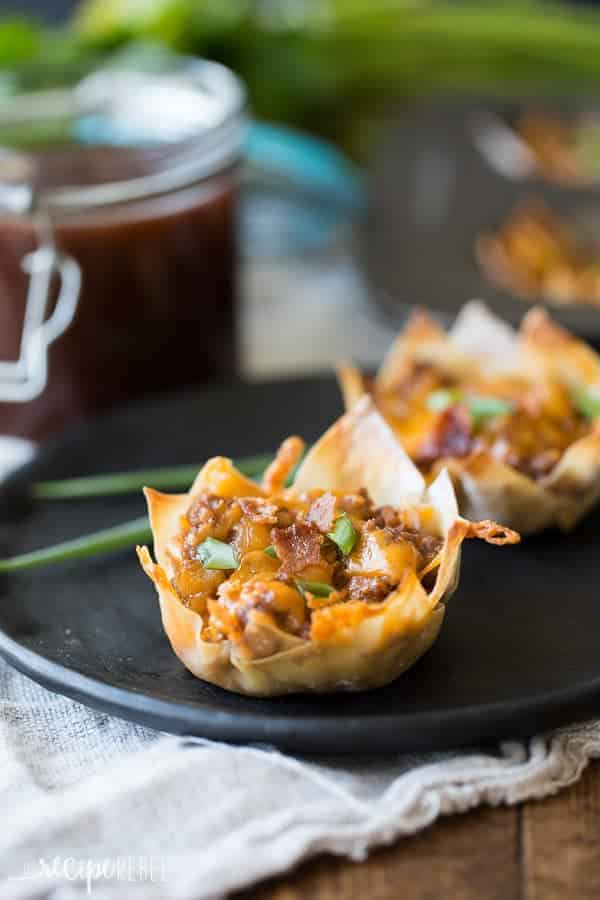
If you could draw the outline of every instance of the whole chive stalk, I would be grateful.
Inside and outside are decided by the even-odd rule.
[[[581,385],[573,391],[573,402],[576,408],[581,414],[590,419],[594,419],[600,416],[600,388],[594,388]]]
[[[152,535],[147,516],[135,520],[39,550],[0,560],[0,574],[35,568],[51,564],[103,554],[133,547],[138,544],[151,541]]]
[[[32,487],[32,495],[37,499],[69,499],[97,497],[136,492],[148,483],[158,489],[183,487],[187,489],[199,470],[197,466],[178,467],[140,470],[109,475],[95,476],[37,483]],[[138,544],[151,541],[152,534],[147,517],[143,517],[120,525],[35,551],[0,560],[0,573],[19,571],[134,547]],[[259,478],[273,458],[272,454],[261,454],[236,461],[235,466],[249,478]],[[265,548],[269,555],[276,554],[274,548]],[[231,568],[237,568],[237,563]]]
[[[32,488],[32,496],[36,499],[73,499],[117,495],[137,492],[147,485],[151,485],[157,489],[189,488],[198,472],[198,466],[180,466],[174,467],[148,469],[104,475],[82,477],[53,481],[36,482]],[[273,458],[273,454],[261,454],[236,461],[235,465],[246,477],[255,478],[260,477]]]
[[[326,598],[335,590],[332,586],[322,582],[306,580],[296,579],[295,583],[303,598],[307,592],[311,593],[314,597]]]
[[[233,570],[238,568],[238,562],[234,547],[231,545],[212,537],[208,537],[200,544],[196,547],[196,556],[206,569],[217,570]]]
[[[344,556],[348,556],[354,548],[358,539],[358,535],[347,513],[343,513],[336,518],[333,530],[327,534],[327,537],[336,544]]]

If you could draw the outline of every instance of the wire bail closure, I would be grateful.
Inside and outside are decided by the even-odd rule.
[[[54,244],[52,228],[49,219],[46,215],[38,232],[40,236],[40,246],[22,259],[22,268],[30,275],[20,345],[19,358],[15,361],[0,361],[0,402],[21,403],[33,400],[43,392],[48,382],[48,355],[51,344],[66,331],[73,319],[78,305],[81,283],[81,272],[79,264],[71,257],[59,252]],[[52,299],[52,289],[56,276],[60,282],[58,294],[52,313],[48,315]]]

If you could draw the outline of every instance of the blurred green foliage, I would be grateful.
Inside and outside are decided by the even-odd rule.
[[[7,70],[18,88],[63,83],[81,75],[120,47],[159,41],[173,50],[220,59],[241,74],[248,84],[252,108],[262,117],[312,129],[360,152],[377,112],[390,98],[442,91],[478,92],[592,91],[600,86],[600,16],[592,11],[570,8],[542,0],[514,2],[411,2],[407,0],[194,0],[84,0],[69,28],[61,31],[43,30],[39,25],[16,19],[0,23],[0,69]]]
[[[44,34],[41,26],[21,18],[10,17],[0,23],[0,63],[3,68],[10,68],[30,59],[39,54],[42,49],[44,41]]]

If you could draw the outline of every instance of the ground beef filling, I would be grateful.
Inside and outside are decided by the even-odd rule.
[[[482,452],[536,480],[547,476],[569,446],[589,432],[589,425],[583,418],[575,415],[561,419],[553,420],[540,415],[531,415],[521,408],[511,414],[499,416],[477,429],[465,408],[458,405],[449,408],[438,416],[431,431],[425,438],[415,461],[422,468],[429,469],[442,459],[450,457],[465,457],[471,454]]]
[[[410,451],[415,462],[427,476],[435,471],[440,461],[449,458],[462,458],[482,452],[536,480],[547,477],[569,446],[589,432],[590,422],[576,410],[567,391],[559,385],[548,385],[540,394],[540,386],[508,381],[498,387],[494,394],[494,386],[459,383],[433,367],[418,363],[408,370],[399,383],[376,398],[383,412],[398,428],[401,438],[406,421],[422,422],[422,435]],[[467,400],[458,399],[434,415],[422,416],[433,393],[446,390],[464,395],[485,395],[507,401],[513,408],[507,413],[478,418],[471,413]]]
[[[172,583],[183,603],[204,616],[206,638],[214,640],[242,634],[259,615],[289,634],[306,637],[310,631],[311,611],[326,606],[354,601],[382,602],[402,581],[408,570],[418,573],[434,565],[442,547],[443,539],[417,527],[414,510],[397,510],[387,505],[377,509],[364,489],[348,495],[316,490],[292,499],[284,494],[280,500],[257,498],[223,498],[206,493],[195,498],[181,524],[180,533],[169,549],[174,572]],[[236,568],[217,569],[200,561],[207,538],[234,550]],[[353,535],[352,546],[344,543],[345,551],[331,536],[340,517]],[[431,585],[431,570],[424,585]]]

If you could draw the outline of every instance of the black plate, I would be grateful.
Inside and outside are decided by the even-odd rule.
[[[0,583],[0,653],[14,665],[44,685],[100,709],[161,729],[233,741],[271,742],[292,750],[336,752],[432,749],[526,735],[600,712],[600,598],[597,585],[600,515],[594,515],[571,537],[552,532],[513,548],[491,548],[472,541],[464,550],[462,583],[450,603],[444,629],[435,647],[409,672],[389,687],[367,693],[293,697],[265,700],[243,698],[195,680],[175,658],[161,629],[155,590],[139,568],[133,552],[6,577]],[[333,380],[302,380],[228,388],[170,398],[123,412],[75,431],[44,452],[39,460],[12,481],[0,502],[2,552],[25,550],[138,516],[144,508],[140,497],[31,504],[20,499],[29,480],[153,465],[198,462],[216,452],[244,455],[274,448],[282,436],[295,432],[313,440],[339,412],[339,395]]]
[[[500,288],[482,272],[473,250],[479,234],[498,229],[518,204],[532,198],[541,198],[550,208],[569,218],[598,221],[600,214],[600,190],[568,189],[540,178],[512,180],[496,172],[477,145],[473,134],[477,117],[487,109],[502,114],[504,107],[469,103],[425,106],[392,119],[384,134],[374,164],[370,190],[370,211],[363,233],[363,259],[374,290],[374,298],[394,325],[401,325],[409,306],[416,304],[428,306],[450,321],[468,299],[484,299],[496,313],[516,326],[533,304]],[[563,307],[541,302],[555,319],[575,333],[591,341],[600,343],[600,308],[581,304]]]

